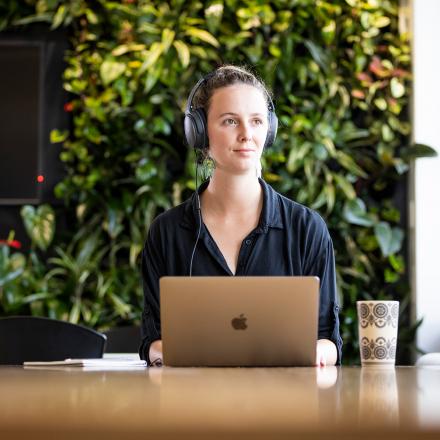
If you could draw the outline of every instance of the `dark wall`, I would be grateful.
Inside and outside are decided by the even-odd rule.
[[[45,203],[58,204],[53,192],[54,186],[63,178],[63,167],[59,159],[61,144],[50,144],[50,131],[55,128],[62,130],[69,128],[69,115],[63,110],[68,97],[62,86],[62,75],[65,67],[63,54],[68,47],[68,39],[64,32],[52,32],[46,27],[36,26],[23,31],[11,33],[0,33],[0,239],[4,239],[12,228],[16,230],[18,240],[26,241],[19,213],[21,206],[26,203],[35,204]]]

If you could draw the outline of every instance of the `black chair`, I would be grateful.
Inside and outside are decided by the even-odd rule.
[[[25,361],[50,361],[63,360],[67,358],[102,358],[107,336],[82,326],[48,318],[23,316],[0,317],[0,364],[20,365]]]
[[[139,349],[140,341],[141,338],[140,333],[140,327],[136,326],[123,326],[111,328],[103,333],[107,336],[106,353],[137,353]]]

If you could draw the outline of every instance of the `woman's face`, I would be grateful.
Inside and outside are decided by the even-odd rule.
[[[252,86],[244,84],[235,84],[230,86],[217,89],[212,95],[207,116],[209,144],[209,155],[214,160],[216,169],[235,174],[255,173],[263,150],[268,128],[268,109],[266,100],[262,91]]]

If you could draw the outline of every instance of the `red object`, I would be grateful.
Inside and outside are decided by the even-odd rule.
[[[64,111],[67,112],[72,112],[74,108],[73,103],[71,102],[69,102],[64,104]]]
[[[9,246],[14,248],[16,249],[20,249],[22,245],[21,244],[19,241],[15,240],[12,240],[8,242],[8,244]]]
[[[20,244],[22,243],[17,240],[0,240],[0,244],[4,244],[8,245],[8,246],[16,249],[20,249],[22,245]]]
[[[391,72],[382,65],[382,62],[380,58],[376,56],[373,56],[372,60],[369,65],[369,70],[378,77],[382,78],[390,76]]]
[[[40,183],[44,182],[45,179],[43,175],[38,175],[37,178],[37,182]]]
[[[407,78],[411,76],[410,72],[407,71],[399,68],[395,69],[394,69],[392,73],[394,77],[395,76],[398,77]]]
[[[372,80],[371,76],[364,72],[360,72],[356,74],[356,77],[361,81],[363,81],[369,84],[373,83],[372,82]]]
[[[365,98],[365,94],[362,90],[356,89],[355,89],[351,91],[351,95],[356,98],[359,99],[363,99]]]

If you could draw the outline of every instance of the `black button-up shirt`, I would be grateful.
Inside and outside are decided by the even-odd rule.
[[[340,364],[342,341],[339,331],[338,307],[334,256],[332,242],[327,228],[322,218],[316,212],[281,195],[260,178],[263,194],[263,205],[258,226],[244,238],[239,253],[236,272],[236,276],[318,276],[320,280],[320,298],[318,339],[330,339],[336,345]],[[150,345],[153,341],[161,338],[160,319],[159,279],[163,276],[182,276],[189,275],[189,265],[198,230],[197,200],[195,195],[180,205],[161,214],[152,222],[143,251],[141,267],[144,295],[144,308],[142,316],[142,340],[139,352],[142,359],[146,358]],[[193,260],[192,276],[233,276],[221,252],[203,222],[200,237]],[[198,188],[199,195],[205,190],[209,182],[207,181]]]

